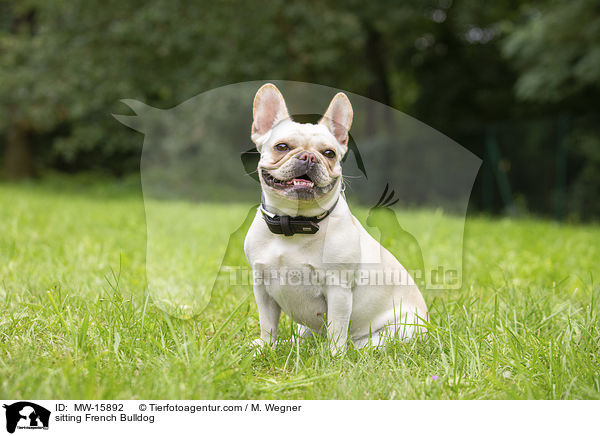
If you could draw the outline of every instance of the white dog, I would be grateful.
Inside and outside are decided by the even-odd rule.
[[[266,84],[256,93],[253,109],[252,139],[261,155],[258,167],[262,190],[262,203],[245,239],[245,253],[254,275],[254,293],[258,308],[261,336],[255,342],[258,346],[275,345],[281,308],[301,325],[302,334],[313,332],[326,333],[333,354],[345,350],[348,336],[357,348],[369,344],[378,345],[388,338],[407,339],[423,329],[418,325],[427,317],[426,304],[414,281],[393,255],[372,238],[352,214],[344,197],[341,161],[347,151],[348,133],[352,123],[353,109],[345,93],[338,93],[332,100],[325,114],[318,124],[300,124],[290,119],[283,96],[273,84]]]

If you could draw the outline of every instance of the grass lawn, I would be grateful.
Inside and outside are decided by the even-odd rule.
[[[157,308],[145,290],[145,215],[139,189],[115,182],[84,185],[64,181],[47,184],[0,184],[0,397],[16,399],[82,398],[93,399],[245,399],[249,398],[306,399],[600,399],[600,344],[599,305],[600,225],[562,225],[537,219],[510,219],[468,218],[465,231],[464,280],[460,291],[424,291],[433,326],[424,340],[392,345],[380,350],[351,350],[343,357],[330,357],[325,339],[317,338],[298,343],[290,341],[255,358],[248,345],[259,333],[256,305],[249,290],[216,288],[208,306],[200,315],[189,319],[173,318]],[[196,237],[209,237],[212,231],[197,216],[214,216],[218,222],[243,220],[250,205],[205,205],[158,203],[154,206],[176,210],[180,226],[192,228]],[[282,316],[281,334],[284,339],[291,336],[291,320]],[[407,217],[426,221],[431,212],[407,212]],[[222,255],[215,250],[215,262]]]

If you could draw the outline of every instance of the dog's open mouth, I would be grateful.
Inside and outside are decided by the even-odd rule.
[[[281,195],[301,200],[313,200],[326,194],[332,190],[339,179],[336,178],[329,184],[325,186],[321,186],[316,184],[314,179],[307,173],[296,176],[289,180],[280,180],[276,178],[268,171],[264,169],[261,169],[262,178],[266,186],[278,191]]]
[[[268,172],[263,169],[262,174],[264,181],[270,186],[281,189],[291,187],[310,188],[314,188],[314,183],[308,175],[309,174],[304,174],[287,181],[277,179]]]

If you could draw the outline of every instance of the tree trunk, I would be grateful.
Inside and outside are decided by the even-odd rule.
[[[377,102],[382,103],[388,106],[391,104],[391,90],[385,60],[382,54],[384,51],[382,45],[382,36],[368,21],[363,21],[363,26],[367,35],[366,46],[365,44],[367,67],[372,75],[371,83],[368,85],[367,96]],[[384,110],[382,114],[377,113],[381,108],[377,103],[371,102],[370,107],[367,113],[367,132],[374,135],[377,130],[377,120],[381,118],[387,125],[389,122],[388,116],[390,111]]]
[[[4,177],[9,180],[16,180],[32,176],[33,172],[33,163],[31,145],[31,134],[30,130],[25,123],[20,122],[16,122],[9,127],[7,137],[4,160]]]
[[[13,105],[12,109],[13,117],[11,124],[8,128],[5,148],[3,168],[3,174],[0,175],[9,180],[15,180],[33,176],[33,165],[31,139],[32,139],[32,129],[30,125],[26,120],[20,119],[14,115],[17,111],[17,105]],[[10,30],[11,34],[17,34],[22,31],[24,31],[31,35],[37,34],[36,25],[36,9],[20,10],[23,8],[18,8],[21,12],[13,11],[9,11],[13,14]]]

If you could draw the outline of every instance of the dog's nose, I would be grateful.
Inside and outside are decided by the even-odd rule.
[[[316,163],[317,161],[317,157],[312,152],[308,152],[304,151],[295,157],[300,160],[305,161],[308,163]]]

